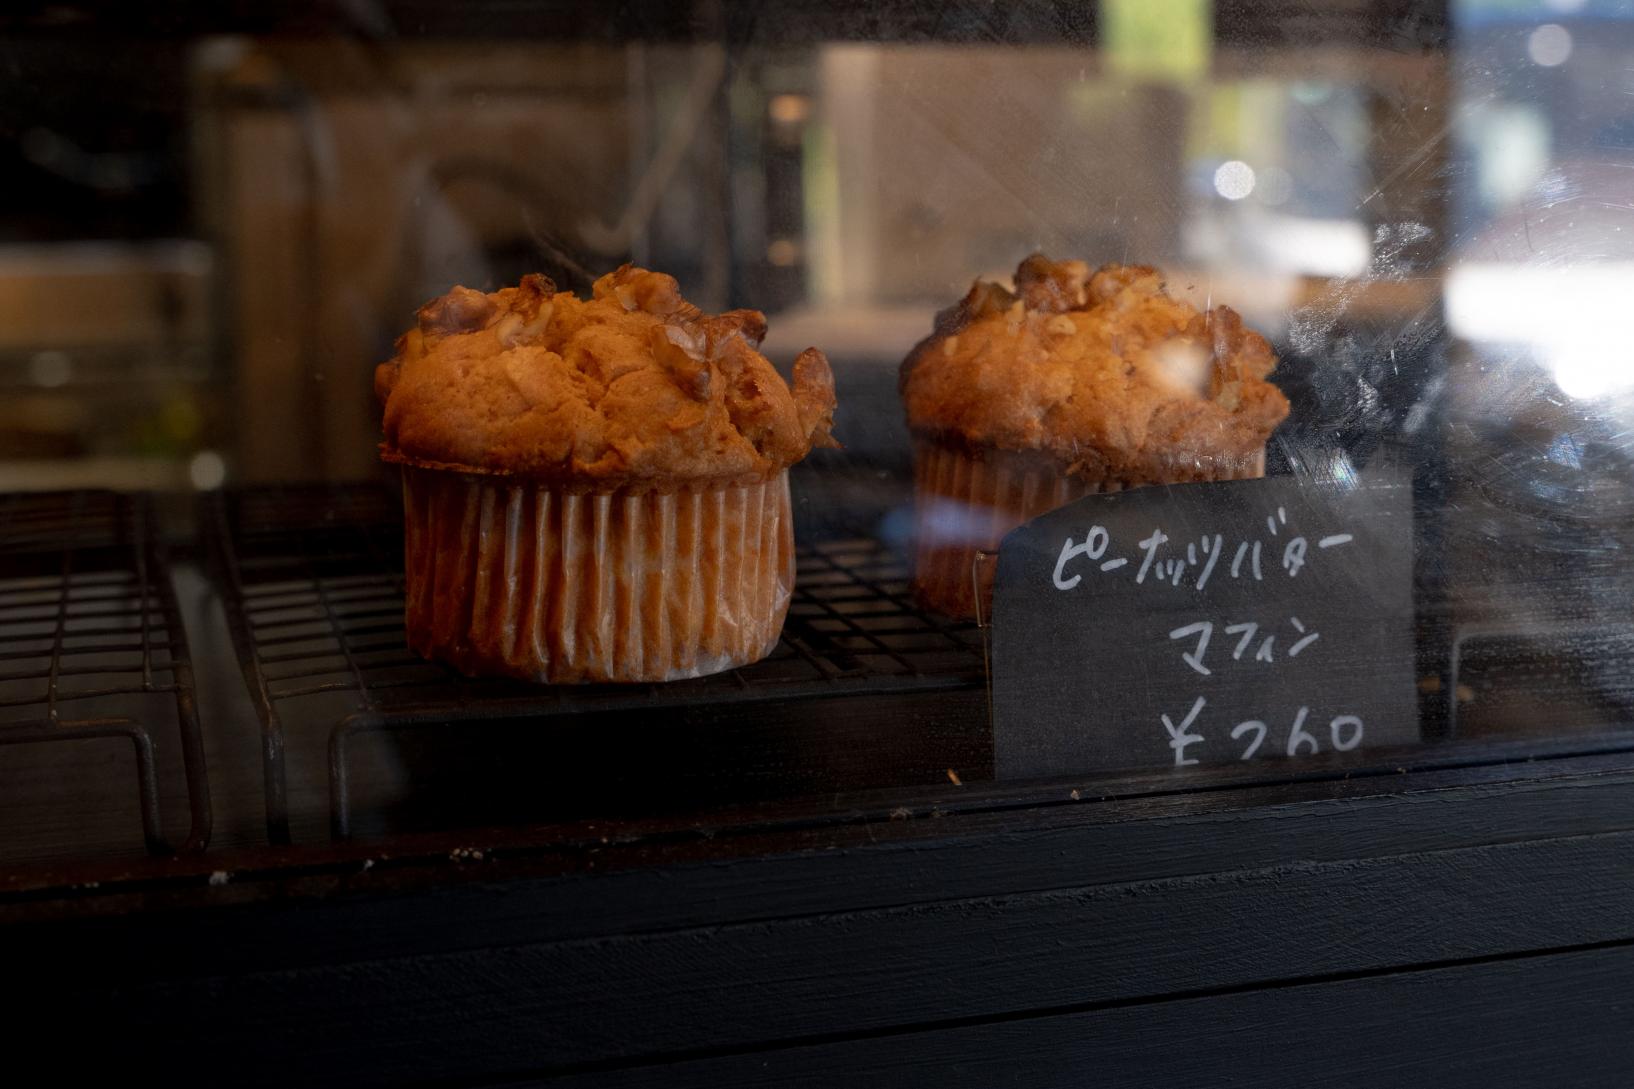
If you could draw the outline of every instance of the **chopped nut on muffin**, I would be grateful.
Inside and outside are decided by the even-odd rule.
[[[822,352],[809,348],[795,363],[792,390],[757,349],[767,327],[763,314],[745,310],[710,316],[684,300],[672,276],[626,266],[597,280],[591,300],[558,291],[545,276],[529,275],[520,285],[487,294],[460,287],[420,308],[417,326],[398,340],[396,357],[377,368],[375,388],[385,403],[385,456],[389,460],[482,472],[606,484],[753,477],[786,468],[816,447],[834,445],[829,433],[835,403],[832,377]]]

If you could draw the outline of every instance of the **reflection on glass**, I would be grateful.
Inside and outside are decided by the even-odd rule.
[[[1634,9],[1626,0],[1453,0],[1448,38],[1421,44],[1394,15],[1343,22],[1357,5],[1294,5],[1348,29],[1320,40],[1242,32],[1206,0],[1103,0],[1074,34],[875,35],[567,40],[204,37],[140,54],[144,71],[172,71],[175,82],[130,98],[129,116],[91,123],[85,103],[119,100],[54,57],[18,54],[42,101],[14,109],[0,263],[0,464],[10,488],[84,483],[188,491],[291,478],[357,479],[376,471],[377,420],[368,376],[419,303],[457,283],[493,288],[537,269],[576,289],[626,259],[666,269],[701,303],[770,311],[769,357],[785,362],[809,343],[824,347],[839,374],[841,454],[811,474],[803,518],[905,544],[908,448],[895,367],[975,277],[1004,279],[1025,253],[1158,265],[1190,303],[1231,306],[1273,340],[1294,412],[1270,445],[1271,469],[1325,489],[1349,486],[1377,460],[1412,467],[1419,490],[1420,687],[1431,733],[1565,732],[1629,720],[1634,692],[1612,665],[1634,599],[1634,367],[1623,322],[1634,292]],[[1207,361],[1178,356],[1158,361],[1177,387],[1195,387]],[[105,81],[131,80],[131,61],[107,54]]]

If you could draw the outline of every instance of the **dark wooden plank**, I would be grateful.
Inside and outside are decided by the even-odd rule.
[[[1634,760],[1634,733],[1602,730],[1539,741],[1452,743],[1368,755],[1366,763],[1342,761],[1290,775],[1283,769],[1217,768],[1182,781],[1168,772],[1004,782],[950,781],[927,758],[921,767],[935,782],[830,792],[745,804],[688,805],[683,811],[448,830],[398,833],[384,843],[363,839],[278,847],[233,845],[196,857],[34,866],[0,871],[0,924],[41,917],[41,904],[50,917],[117,914],[126,910],[235,905],[265,899],[450,887],[485,878],[512,883],[543,876],[677,865],[862,844],[943,839],[955,828],[941,819],[983,814],[1020,827],[1020,812],[1031,809],[1047,825],[1050,810],[1087,808],[1102,822],[1209,813],[1310,801],[1342,801],[1455,787],[1510,785],[1525,789],[1540,782],[1626,771]],[[479,872],[452,855],[457,848],[479,848],[486,864]],[[233,879],[219,888],[205,880],[217,872]]]
[[[1488,1089],[1499,1086],[1625,1087],[1634,1061],[1634,949],[1623,946],[1119,1008],[1078,1012],[818,1044],[520,1084],[607,1089],[845,1086],[872,1086],[988,1089],[997,1086],[1078,1089],[1086,1085],[1300,1087]]]
[[[615,938],[538,943],[126,986],[114,1008],[155,1047],[173,1046],[168,1026],[193,1025],[203,1061],[248,1063],[273,1081],[363,1085],[634,1060],[696,1049],[751,1049],[759,1044],[947,1021],[1019,1016],[1043,1008],[1128,1002],[1172,995],[1634,938],[1634,912],[1626,892],[1634,878],[1634,831],[1321,863],[1289,859],[1271,868],[742,923]],[[102,1008],[107,996],[92,986],[67,1007]]]
[[[1634,774],[1621,772],[1385,795],[1390,779],[1352,785],[1376,793],[1296,802],[1298,787],[1027,808],[714,837],[706,827],[686,839],[603,843],[591,828],[554,854],[482,861],[451,879],[446,856],[441,870],[394,885],[390,863],[293,877],[281,868],[234,876],[226,886],[128,894],[99,918],[55,918],[75,906],[89,913],[98,902],[47,901],[12,908],[15,915],[43,920],[0,927],[0,948],[14,972],[49,977],[68,959],[124,979],[175,978],[678,929],[1117,884],[1280,866],[1293,861],[1334,862],[1634,829]],[[558,876],[536,876],[530,866],[569,869]]]

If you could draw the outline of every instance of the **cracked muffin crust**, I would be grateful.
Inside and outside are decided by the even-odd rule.
[[[386,460],[473,473],[502,474],[598,488],[765,478],[802,459],[812,448],[835,445],[829,433],[835,404],[832,374],[821,351],[809,348],[795,360],[792,389],[757,349],[767,327],[763,314],[746,309],[710,316],[684,300],[673,277],[627,265],[597,280],[589,300],[558,291],[547,277],[530,274],[517,286],[486,294],[460,286],[420,308],[416,327],[397,340],[395,357],[376,369],[375,389],[385,406],[383,456]]]
[[[1127,484],[1211,478],[1213,465],[1257,455],[1290,406],[1281,392],[1266,379],[1277,363],[1268,343],[1223,305],[1205,313],[1166,294],[1160,274],[1150,267],[1107,265],[1092,273],[1082,261],[1053,261],[1036,254],[1020,263],[1013,292],[996,283],[977,281],[960,303],[938,315],[935,332],[915,347],[902,365],[900,387],[911,431],[949,445],[1046,454],[1065,474],[1087,480],[1117,479]]]

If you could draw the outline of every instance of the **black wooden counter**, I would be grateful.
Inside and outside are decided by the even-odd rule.
[[[112,1061],[192,1082],[287,1084],[851,1085],[1312,1084],[1392,1085],[1625,1084],[1634,1048],[1634,773],[1627,755],[1612,753],[1268,785],[1221,778],[1213,789],[1170,792],[1153,776],[1087,785],[953,787],[861,794],[814,806],[398,841],[389,851],[362,844],[259,850],[108,868],[68,889],[39,873],[0,896],[0,947],[10,990],[44,1026],[96,1025],[98,1046],[68,1051],[69,1067]]]

